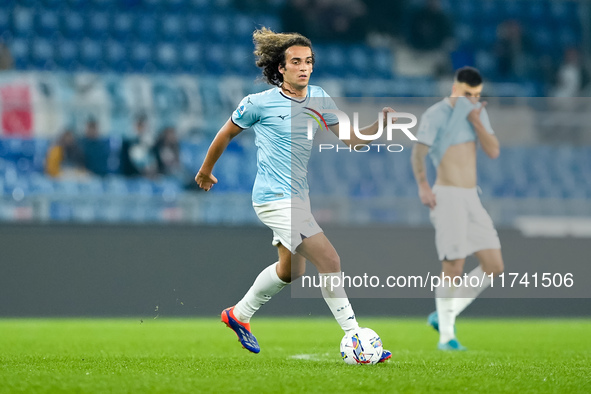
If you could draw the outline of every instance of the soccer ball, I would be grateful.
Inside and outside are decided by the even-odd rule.
[[[369,328],[359,328],[358,330],[352,331],[344,336],[341,342],[340,347],[341,355],[344,362],[351,365],[360,364],[375,364],[380,360],[383,350],[383,344],[378,334]]]

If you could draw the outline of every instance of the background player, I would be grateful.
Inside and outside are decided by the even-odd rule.
[[[474,253],[479,261],[479,265],[469,273],[468,277],[476,276],[481,283],[478,287],[454,287],[447,284],[436,289],[436,311],[429,316],[429,323],[440,333],[439,350],[466,350],[455,337],[455,319],[490,283],[490,278],[484,274],[500,274],[504,269],[498,236],[490,217],[481,204],[477,189],[476,158],[476,141],[490,158],[495,159],[500,155],[499,143],[493,131],[485,108],[486,102],[479,103],[483,82],[479,71],[471,67],[463,67],[456,72],[451,96],[430,107],[422,116],[417,137],[418,141],[412,151],[412,164],[421,202],[431,209],[430,217],[436,231],[436,245],[439,258],[442,262],[442,275],[453,278],[462,275],[466,257]],[[426,176],[425,158],[429,154],[438,173],[432,190]]]
[[[341,274],[340,259],[337,253],[312,216],[308,197],[307,166],[312,147],[312,141],[307,139],[306,121],[299,124],[295,121],[311,107],[320,113],[327,109],[336,109],[335,104],[321,87],[308,85],[313,68],[314,58],[310,40],[297,33],[275,33],[265,28],[254,32],[256,64],[262,68],[264,79],[275,88],[245,97],[231,117],[217,134],[195,179],[199,186],[207,191],[218,181],[212,174],[213,167],[231,140],[243,130],[252,127],[256,137],[258,169],[253,189],[253,205],[260,220],[273,231],[273,245],[278,247],[279,261],[262,270],[244,297],[233,307],[225,309],[222,313],[222,321],[235,331],[242,345],[251,352],[258,353],[260,348],[256,339],[250,330],[250,319],[257,310],[284,287],[304,273],[306,259],[312,262],[318,269],[322,285],[322,295],[337,321],[346,333],[359,327],[351,306],[343,288],[331,288],[330,277]],[[335,115],[324,113],[333,133],[339,133]],[[378,121],[361,131],[371,135],[377,131]],[[355,137],[345,143],[353,145],[366,143]],[[391,352],[384,350],[381,361],[391,358]],[[384,116],[393,109],[383,108]]]

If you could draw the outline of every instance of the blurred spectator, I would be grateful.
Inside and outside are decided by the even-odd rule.
[[[13,58],[10,51],[8,47],[5,43],[0,41],[0,71],[12,69],[14,67],[14,63]]]
[[[158,169],[158,173],[164,175],[176,175],[181,168],[180,155],[180,149],[175,129],[170,126],[163,129],[156,142],[154,148]]]
[[[84,154],[86,169],[97,175],[103,176],[107,174],[108,165],[109,149],[108,143],[100,138],[97,121],[92,118],[90,118],[87,122],[84,136],[81,141]]]
[[[158,168],[158,173],[165,176],[174,178],[178,181],[186,188],[196,188],[192,173],[186,170],[181,163],[180,152],[180,147],[175,128],[170,125],[162,130],[158,138],[154,147],[154,151]]]
[[[48,151],[45,164],[45,172],[52,177],[76,177],[85,176],[88,174],[85,167],[84,154],[78,143],[74,134],[71,130],[66,130],[59,137],[55,143]]]
[[[442,10],[441,5],[439,0],[427,0],[425,5],[412,14],[409,21],[409,26],[407,30],[407,41],[410,46],[416,50],[427,51],[442,49],[447,40],[453,38],[453,30],[452,23],[448,16]]]
[[[563,61],[558,70],[557,75],[557,83],[551,95],[555,97],[578,97],[584,87],[584,83],[587,78],[587,73],[583,66],[578,50],[574,48],[570,48],[565,51]]]
[[[141,115],[136,119],[135,130],[136,135],[132,138],[123,140],[121,148],[121,174],[131,177],[136,176],[144,176],[151,177],[157,174],[157,164],[154,156],[153,141],[151,136],[147,129],[147,119],[145,115]]]
[[[495,55],[497,59],[497,72],[499,76],[504,78],[521,77],[527,77],[530,70],[530,59],[533,47],[531,43],[524,33],[522,28],[519,22],[515,20],[509,20],[500,24],[497,29],[497,41],[494,48]]]

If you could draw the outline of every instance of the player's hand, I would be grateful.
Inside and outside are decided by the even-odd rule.
[[[472,123],[474,123],[480,121],[480,117],[482,109],[488,104],[484,100],[478,108],[473,109],[468,115],[468,120]]]
[[[434,209],[436,205],[436,195],[433,193],[431,188],[428,185],[423,187],[419,187],[419,196],[422,203],[424,205],[430,208],[430,209]]]
[[[396,112],[393,108],[389,107],[385,107],[382,109],[383,117],[383,124],[386,124],[387,120],[388,113],[391,112]],[[392,121],[395,122],[399,119],[397,118],[392,118]]]
[[[207,174],[200,172],[199,171],[195,177],[195,180],[199,187],[206,191],[209,191],[212,187],[212,186],[218,182],[217,178],[211,174]]]

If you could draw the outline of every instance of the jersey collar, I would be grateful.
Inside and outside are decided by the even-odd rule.
[[[308,99],[309,95],[309,90],[310,88],[308,84],[307,89],[307,93],[305,97],[301,100],[298,100],[283,93],[281,87],[278,87],[279,93],[285,98],[298,103],[303,103]]]

